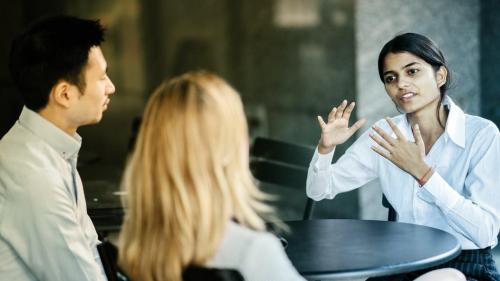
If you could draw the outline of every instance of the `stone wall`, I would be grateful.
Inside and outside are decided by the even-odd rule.
[[[500,53],[499,49],[500,43],[500,18],[498,14],[500,10],[500,1],[494,0],[483,0],[481,3],[481,26],[480,30],[481,46],[480,65],[481,81],[481,115],[495,122],[497,126],[500,126]]]

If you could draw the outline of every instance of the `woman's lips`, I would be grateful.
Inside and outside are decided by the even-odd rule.
[[[404,102],[407,102],[411,100],[416,94],[412,92],[408,92],[408,93],[403,94],[399,99]]]

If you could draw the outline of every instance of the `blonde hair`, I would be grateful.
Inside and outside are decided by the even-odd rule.
[[[183,270],[189,265],[204,265],[214,254],[224,233],[227,223],[232,219],[245,226],[257,230],[265,230],[265,224],[260,215],[272,212],[271,208],[261,201],[267,197],[256,187],[249,169],[249,152],[247,124],[239,94],[221,78],[206,72],[191,72],[161,84],[154,92],[147,104],[135,148],[126,168],[123,179],[123,187],[127,193],[125,201],[127,212],[120,237],[119,263],[133,280],[148,281],[168,280],[173,281],[181,280]]]

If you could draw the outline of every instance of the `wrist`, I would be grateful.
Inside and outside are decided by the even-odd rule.
[[[416,180],[420,187],[424,186],[431,177],[433,175],[434,171],[433,167],[426,165],[416,174],[419,176],[415,176],[414,174],[415,181]],[[425,167],[425,172],[424,170]]]
[[[336,147],[335,145],[330,147],[326,147],[322,145],[320,144],[322,143],[318,144],[318,152],[321,154],[328,154],[332,152],[335,148]]]
[[[415,179],[419,179],[423,178],[428,171],[432,168],[431,166],[424,162],[422,165],[418,165],[412,172],[411,174]]]

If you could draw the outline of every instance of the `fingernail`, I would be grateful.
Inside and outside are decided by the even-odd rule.
[[[415,129],[419,129],[419,125],[417,123],[415,127],[417,128]]]

